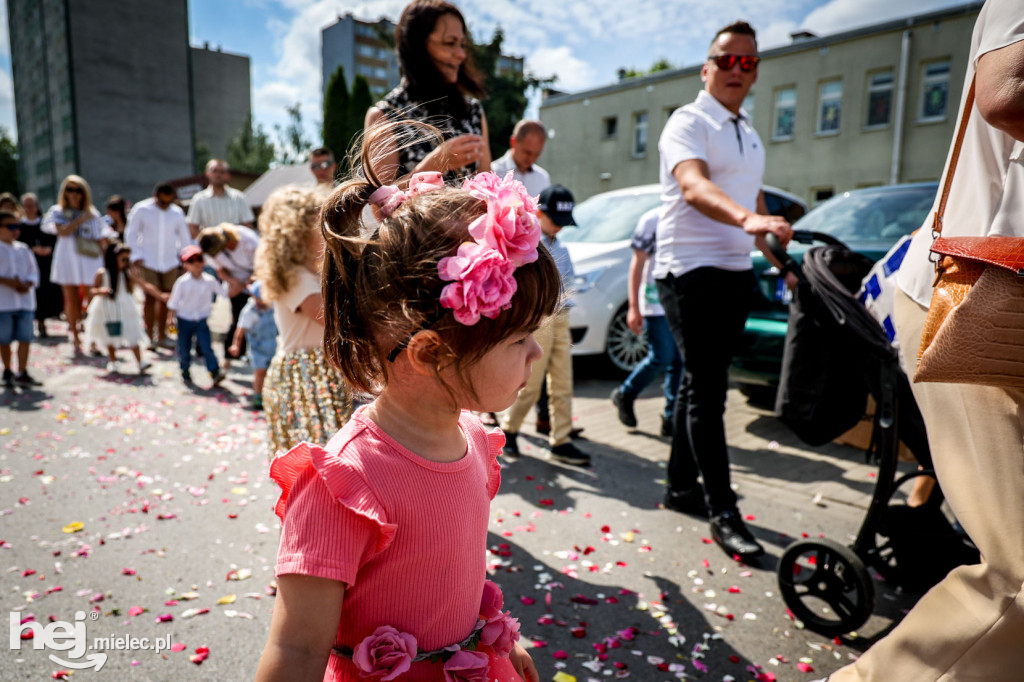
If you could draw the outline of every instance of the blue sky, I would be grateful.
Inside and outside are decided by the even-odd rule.
[[[526,69],[537,76],[558,76],[555,87],[571,92],[614,82],[618,67],[646,68],[661,57],[680,67],[699,63],[716,28],[742,17],[757,27],[762,49],[787,44],[792,30],[807,29],[823,35],[964,3],[960,0],[628,0],[467,0],[458,3],[475,37],[487,39],[498,25],[505,31],[506,52],[526,57]],[[300,101],[311,137],[315,137],[321,108],[320,30],[335,21],[339,13],[351,12],[359,18],[371,20],[384,16],[396,20],[408,0],[190,0],[191,41],[250,56],[254,117],[268,129],[285,120],[285,106]],[[0,126],[14,130],[14,113],[5,0],[1,0],[3,29],[0,33]]]

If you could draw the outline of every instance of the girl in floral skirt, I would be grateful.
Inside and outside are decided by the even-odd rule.
[[[439,172],[413,174],[407,191],[380,185],[366,150],[389,131],[387,126],[369,133],[361,161],[366,174],[335,189],[320,216],[328,252],[324,271],[325,353],[354,389],[375,395],[325,447],[302,444],[272,462],[271,475],[283,489],[276,510],[284,522],[277,564],[278,591],[270,633],[259,667],[257,680],[452,680],[513,682],[538,680],[531,658],[518,643],[518,622],[502,609],[501,591],[484,577],[489,504],[500,485],[501,431],[488,431],[471,411],[502,411],[513,403],[542,352],[532,333],[560,302],[560,277],[550,254],[541,247],[535,202],[520,183],[484,172],[457,188],[444,186]],[[372,204],[381,222],[371,233],[360,223],[361,210]]]
[[[277,350],[268,367],[263,392],[263,404],[267,418],[269,434],[269,453],[271,457],[303,441],[323,444],[348,420],[351,413],[351,401],[348,389],[339,373],[328,365],[323,352],[324,323],[320,279],[321,262],[324,248],[321,232],[316,223],[321,201],[312,190],[295,187],[286,187],[272,193],[263,206],[259,219],[260,243],[255,254],[255,277],[260,281],[264,300],[273,303],[278,335]]]

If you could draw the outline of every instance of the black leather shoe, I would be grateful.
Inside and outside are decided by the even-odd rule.
[[[516,459],[520,456],[520,452],[517,440],[518,432],[505,432],[505,443],[502,448],[502,452],[505,457],[511,459]]]
[[[551,458],[561,463],[576,466],[590,466],[591,462],[591,458],[588,454],[583,452],[570,442],[568,442],[551,448]]]
[[[621,423],[628,427],[632,428],[637,426],[637,421],[634,410],[634,399],[628,397],[623,394],[620,389],[615,389],[611,395],[611,399],[618,411],[618,417]]]
[[[665,495],[663,503],[665,508],[681,513],[706,519],[708,518],[709,512],[706,503],[703,488],[697,487],[684,492],[667,491]]]
[[[740,517],[738,511],[732,510],[716,515],[711,521],[711,531],[714,541],[730,556],[738,555],[742,559],[754,558],[764,553],[764,549],[754,538]]]
[[[673,419],[667,418],[662,414],[661,420],[661,424],[660,435],[663,437],[672,437],[674,434],[674,430],[673,426],[674,424]]]

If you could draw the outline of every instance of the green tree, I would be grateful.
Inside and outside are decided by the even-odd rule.
[[[677,67],[664,58],[658,58],[647,71],[642,70],[638,70],[634,68],[622,68],[618,69],[618,79],[622,80],[641,77],[662,71],[671,70]]]
[[[348,131],[350,115],[350,98],[343,67],[339,65],[330,78],[325,92],[324,99],[322,131],[322,138],[324,145],[333,151],[337,159],[342,160],[351,135]]]
[[[207,143],[200,140],[196,140],[194,146],[194,151],[195,165],[194,169],[196,174],[202,174],[205,170],[206,163],[212,158],[212,153]]]
[[[274,158],[275,152],[274,145],[261,125],[254,125],[251,114],[249,114],[238,136],[228,144],[226,152],[226,159],[231,167],[238,170],[256,173],[263,173],[268,169]]]
[[[17,145],[10,136],[8,130],[0,125],[0,191],[9,191],[16,195],[20,193],[20,186],[18,170],[18,161],[19,157]]]
[[[275,160],[282,165],[288,165],[298,163],[305,160],[312,148],[311,142],[306,136],[303,124],[300,101],[286,108],[289,121],[285,127],[278,124],[274,126],[277,136],[277,152]]]
[[[349,128],[351,132],[347,139],[350,146],[356,136],[362,133],[367,110],[378,100],[372,94],[368,80],[363,75],[356,75],[353,82],[349,108]]]
[[[495,31],[490,41],[486,43],[474,43],[472,48],[474,62],[485,79],[486,94],[483,104],[488,123],[490,147],[492,158],[497,158],[505,152],[515,124],[521,119],[528,102],[527,94],[530,89],[543,87],[554,82],[555,78],[541,79],[513,71],[507,71],[499,73],[498,66],[502,54],[503,32],[499,26]]]

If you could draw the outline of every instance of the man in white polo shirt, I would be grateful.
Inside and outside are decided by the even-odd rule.
[[[187,219],[193,238],[197,238],[200,230],[226,223],[241,225],[253,228],[255,224],[253,213],[243,193],[229,186],[230,172],[227,162],[220,159],[211,159],[206,166],[205,175],[209,184],[206,188],[195,194],[191,199]]]
[[[728,372],[735,346],[745,324],[755,283],[750,254],[755,245],[767,253],[765,234],[774,233],[786,244],[792,231],[785,219],[768,215],[761,189],[765,160],[764,148],[741,105],[757,77],[758,53],[754,28],[741,20],[718,31],[700,73],[705,86],[695,101],[673,112],[659,140],[662,213],[658,225],[654,275],[667,320],[686,365],[676,405],[665,506],[678,512],[711,517],[712,538],[729,554],[749,559],[764,552],[742,521],[731,485],[723,416],[728,385]]]
[[[153,197],[142,200],[135,205],[128,217],[125,232],[125,241],[131,250],[133,264],[141,278],[147,285],[143,287],[145,298],[143,310],[145,327],[152,344],[151,350],[155,350],[158,345],[174,349],[174,344],[166,338],[167,316],[166,300],[180,273],[178,253],[192,241],[184,213],[175,203],[176,191],[172,185],[162,182],[155,187]]]
[[[537,196],[551,185],[550,174],[536,163],[542,153],[546,140],[546,131],[543,125],[538,121],[523,119],[515,125],[510,141],[510,149],[501,157],[492,162],[491,170],[500,177],[504,177],[510,169],[514,173],[513,177],[524,185],[531,196]]]

